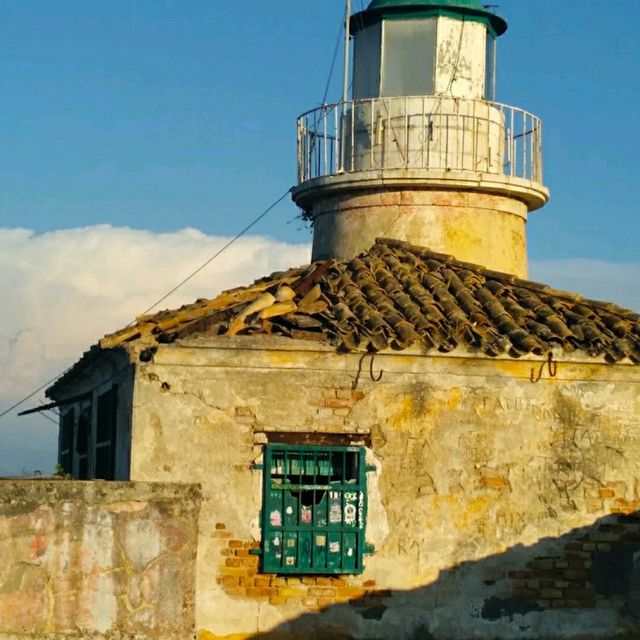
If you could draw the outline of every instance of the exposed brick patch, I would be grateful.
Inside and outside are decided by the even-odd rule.
[[[259,556],[252,554],[251,550],[260,546],[259,542],[252,541],[248,542],[236,539],[228,539],[225,547],[220,550],[222,562],[219,567],[217,581],[229,596],[264,600],[275,606],[298,603],[312,611],[318,611],[335,604],[350,602],[355,606],[367,608],[384,604],[384,600],[392,597],[391,591],[376,589],[375,580],[366,580],[361,584],[347,576],[295,576],[288,577],[277,575],[259,573]],[[218,523],[212,535],[219,538],[219,532],[228,533],[228,538],[233,537],[224,524]]]
[[[640,548],[640,518],[636,500],[628,500],[621,496],[627,489],[626,484],[620,482],[598,488],[596,492],[599,498],[611,505],[612,515],[600,519],[594,526],[567,539],[556,555],[533,558],[525,567],[514,568],[507,573],[507,580],[510,585],[512,597],[540,608],[593,608],[601,601],[616,595],[616,589],[623,591],[628,588],[623,582],[629,577],[624,575],[624,571],[631,571],[630,559]]]

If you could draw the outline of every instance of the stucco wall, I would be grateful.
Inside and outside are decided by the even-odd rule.
[[[440,252],[453,255],[458,259],[522,277],[527,276],[526,233],[527,206],[515,198],[465,191],[429,189],[394,189],[387,187],[383,190],[356,190],[320,199],[313,203],[312,214],[314,220],[313,259],[350,258],[368,249],[378,237],[398,238]]]
[[[256,338],[196,340],[190,345],[160,347],[152,363],[138,365],[134,398],[132,478],[152,480],[178,478],[203,484],[203,500],[198,548],[196,623],[202,638],[253,637],[262,632],[274,637],[332,637],[533,638],[608,637],[636,631],[633,615],[634,553],[640,549],[638,474],[640,411],[637,367],[561,360],[555,369],[539,360],[518,360],[408,354],[377,355],[370,370],[370,356],[340,355],[308,343]],[[248,551],[260,539],[261,472],[251,468],[274,433],[352,434],[352,441],[366,443],[368,460],[378,471],[368,475],[369,509],[367,540],[376,546],[361,576],[299,579],[260,575],[257,558]],[[606,590],[608,570],[625,576],[614,593]]]
[[[186,639],[194,630],[194,568],[200,495],[198,486],[170,484],[82,482],[56,480],[0,481],[0,639],[32,638],[40,640],[49,638],[162,639]]]

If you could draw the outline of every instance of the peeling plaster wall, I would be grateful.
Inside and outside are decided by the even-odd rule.
[[[142,480],[179,479],[203,484],[203,503],[198,544],[196,618],[201,638],[242,637],[473,638],[608,638],[635,631],[633,584],[639,580],[633,557],[640,548],[640,475],[637,462],[640,452],[639,368],[573,360],[558,362],[556,372],[543,361],[403,354],[377,354],[372,365],[373,375],[384,372],[379,383],[370,377],[370,356],[336,353],[311,344],[255,336],[248,338],[198,340],[159,348],[152,363],[138,365],[134,394],[132,478]],[[261,472],[250,468],[275,432],[351,434],[354,442],[368,442],[367,459],[378,471],[368,476],[369,512],[366,537],[377,549],[365,559],[365,574],[334,579],[261,576],[256,558],[249,551],[260,540]],[[607,575],[620,569],[625,578],[616,593],[606,593]]]
[[[24,481],[0,481],[0,639],[45,639],[80,638],[185,640],[194,629],[194,572],[200,492],[196,485],[86,482],[55,480]]]

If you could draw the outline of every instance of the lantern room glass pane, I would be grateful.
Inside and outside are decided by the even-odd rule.
[[[381,89],[381,97],[422,95],[432,95],[434,91],[436,28],[434,19],[417,20],[385,20],[383,30],[382,78]]]
[[[381,23],[368,26],[357,33],[355,37],[354,50],[353,95],[353,99],[375,98],[379,96],[381,46]]]

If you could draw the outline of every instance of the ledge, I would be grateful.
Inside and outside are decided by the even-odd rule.
[[[440,189],[456,191],[475,191],[517,199],[525,203],[530,212],[543,207],[549,199],[549,191],[544,185],[525,179],[498,174],[466,171],[454,171],[410,168],[352,172],[320,177],[305,182],[292,189],[292,198],[298,206],[306,208],[317,198],[348,190],[360,190],[390,188],[429,189]]]

